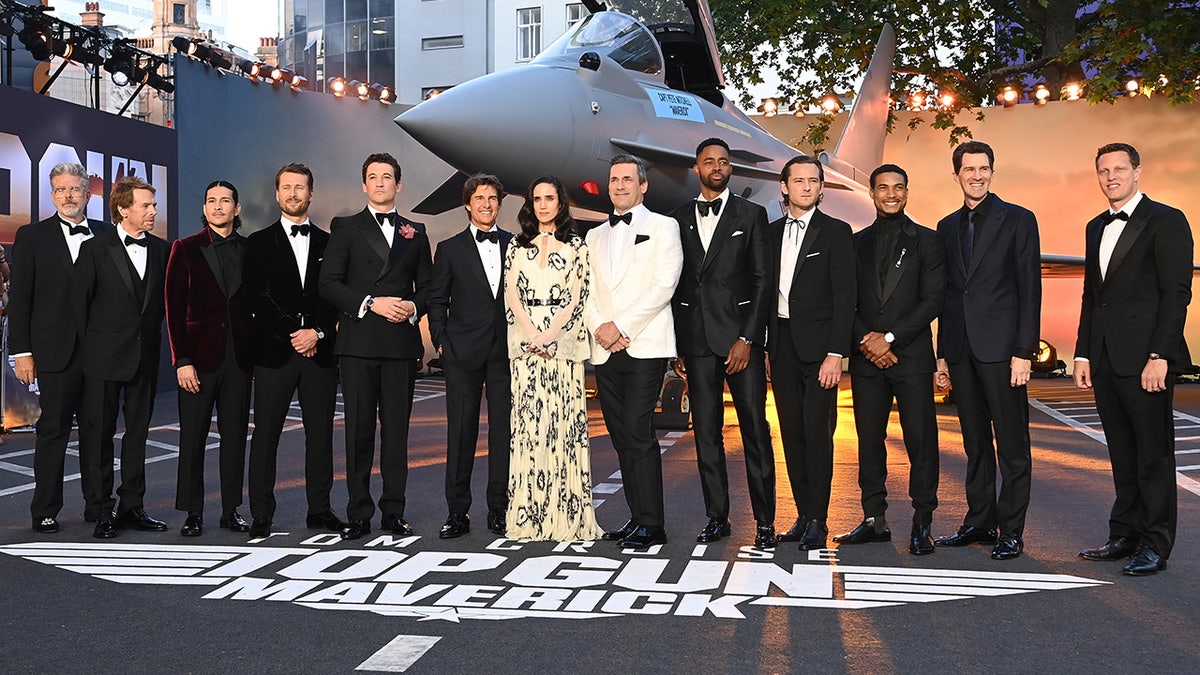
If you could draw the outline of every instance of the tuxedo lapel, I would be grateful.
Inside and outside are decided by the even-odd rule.
[[[1090,221],[1086,227],[1085,272],[1085,279],[1087,275],[1087,267],[1095,266],[1093,272],[1090,276],[1097,292],[1103,288],[1103,279],[1100,268],[1099,253],[1099,245],[1103,230],[1103,222],[1099,217]]]
[[[978,234],[973,250],[972,257],[967,272],[967,277],[974,273],[981,261],[985,257],[987,250],[995,239],[1000,230],[1007,211],[1007,205],[997,198],[993,198],[992,211],[984,221],[983,226],[983,231]]]
[[[165,275],[165,266],[161,263],[161,259],[156,250],[157,241],[151,234],[147,233],[148,242],[147,251],[147,262],[145,274],[146,286],[141,310],[143,315],[150,306],[151,296],[155,294],[153,289],[161,289]]]
[[[677,221],[680,225],[681,244],[685,255],[691,255],[696,262],[696,269],[702,269],[704,262],[705,253],[695,214],[696,213],[695,200],[688,202],[686,208],[679,209]]]
[[[285,259],[284,266],[288,268],[285,274],[289,274],[289,279],[300,280],[300,273],[291,244],[288,240],[290,236],[289,230],[284,227],[281,221],[277,221],[272,227],[271,231],[277,253]],[[310,240],[309,253],[309,261],[311,264],[312,245]],[[310,263],[308,270],[313,269]],[[300,281],[302,286],[306,281]]]
[[[957,213],[958,217],[953,225],[947,227],[947,245],[949,249],[947,256],[957,273],[958,271],[964,279],[968,276],[968,268],[971,262],[963,260],[962,245],[962,240],[960,234],[960,228],[962,221],[966,216],[966,209],[964,205]]]
[[[490,292],[491,288],[479,251],[478,247],[472,235],[470,225],[464,231],[459,234],[461,245],[464,250],[460,255],[465,259],[465,263],[471,270],[474,276],[482,286]],[[503,246],[501,256],[503,257]]]
[[[201,252],[215,280],[220,291],[224,294],[227,299],[230,295],[225,284],[220,265],[211,236],[211,229],[206,225],[204,231],[205,235],[201,244]]]
[[[46,233],[50,246],[56,253],[57,257],[68,273],[69,278],[73,277],[74,267],[69,248],[66,241],[66,237],[63,231],[61,221],[56,213],[50,220],[50,227],[47,228]]]
[[[119,234],[117,234],[107,242],[107,248],[110,255],[120,276],[132,298],[136,298],[137,296],[130,270],[130,266],[128,255],[125,251],[125,246]]]
[[[739,213],[735,200],[731,196],[724,207],[716,225],[701,267],[702,274],[714,259],[721,247],[729,237],[738,219]]]
[[[321,237],[320,231],[313,225],[310,230],[309,239],[309,244],[305,277],[302,285],[302,289],[311,289],[315,291],[317,288],[319,276],[319,268],[322,260],[324,249],[324,241]]]
[[[871,226],[863,236],[863,254],[859,260],[859,265],[863,266],[869,282],[868,285],[882,304],[882,283],[878,276],[875,251],[877,240],[877,231],[876,226]]]
[[[795,272],[791,281],[791,293],[797,292],[796,281],[800,276],[800,272],[815,241],[819,236],[823,227],[819,213],[815,213],[808,224],[801,243],[801,247],[797,255],[797,259],[795,268]]]
[[[886,303],[890,296],[896,288],[900,280],[908,266],[910,258],[916,253],[916,239],[910,235],[906,228],[902,228],[897,240],[896,247],[889,261],[888,271],[881,295],[881,302]]]
[[[384,264],[386,269],[390,254],[390,248],[382,231],[382,227],[368,209],[364,209],[359,216],[359,223],[364,239]]]

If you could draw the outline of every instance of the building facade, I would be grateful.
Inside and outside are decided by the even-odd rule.
[[[394,86],[400,103],[416,103],[436,90],[443,90],[479,76],[523,64],[588,13],[581,2],[562,0],[281,0],[282,29],[279,44],[279,64],[307,77],[315,90],[322,90],[330,77]]]

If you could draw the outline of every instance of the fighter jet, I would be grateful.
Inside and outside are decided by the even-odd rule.
[[[779,173],[784,163],[799,151],[768,134],[728,100],[721,90],[725,85],[710,12],[706,0],[618,0],[606,3],[588,0],[584,4],[592,12],[525,66],[486,75],[451,88],[397,116],[396,123],[424,146],[459,171],[417,206],[418,213],[439,213],[461,206],[461,186],[467,175],[480,171],[496,174],[504,184],[522,189],[540,175],[555,174],[567,185],[576,219],[602,221],[610,207],[606,190],[609,159],[625,152],[647,160],[652,188],[646,197],[649,208],[665,213],[700,192],[693,169],[695,145],[714,135],[729,142],[734,168],[730,189],[767,207],[773,218],[781,214]],[[896,39],[893,28],[885,26],[845,129],[833,153],[820,155],[825,167],[826,188],[822,209],[861,228],[872,222],[876,214],[865,183],[870,170],[882,162],[891,75]]]

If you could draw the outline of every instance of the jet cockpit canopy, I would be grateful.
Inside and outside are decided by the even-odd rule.
[[[584,18],[574,29],[570,30],[546,48],[534,59],[534,63],[546,63],[561,60],[564,56],[574,61],[584,52],[595,52],[609,57],[628,70],[649,75],[661,76],[663,68],[663,58],[657,42],[644,25],[627,15],[615,12],[600,12]]]

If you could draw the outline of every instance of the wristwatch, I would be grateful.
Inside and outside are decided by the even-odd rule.
[[[367,296],[365,303],[365,308],[369,311],[373,306],[375,299],[371,296]]]
[[[1162,360],[1163,358],[1161,354],[1157,353],[1150,353],[1149,355],[1149,359],[1152,360]]]
[[[891,344],[894,342],[895,338],[894,334],[892,332],[888,332],[884,334],[884,339],[886,343]]]
[[[741,336],[739,336],[739,340],[745,343],[747,345],[752,347],[753,343],[749,338]]]
[[[315,329],[318,340],[323,340],[325,337],[325,333],[319,328]]]

